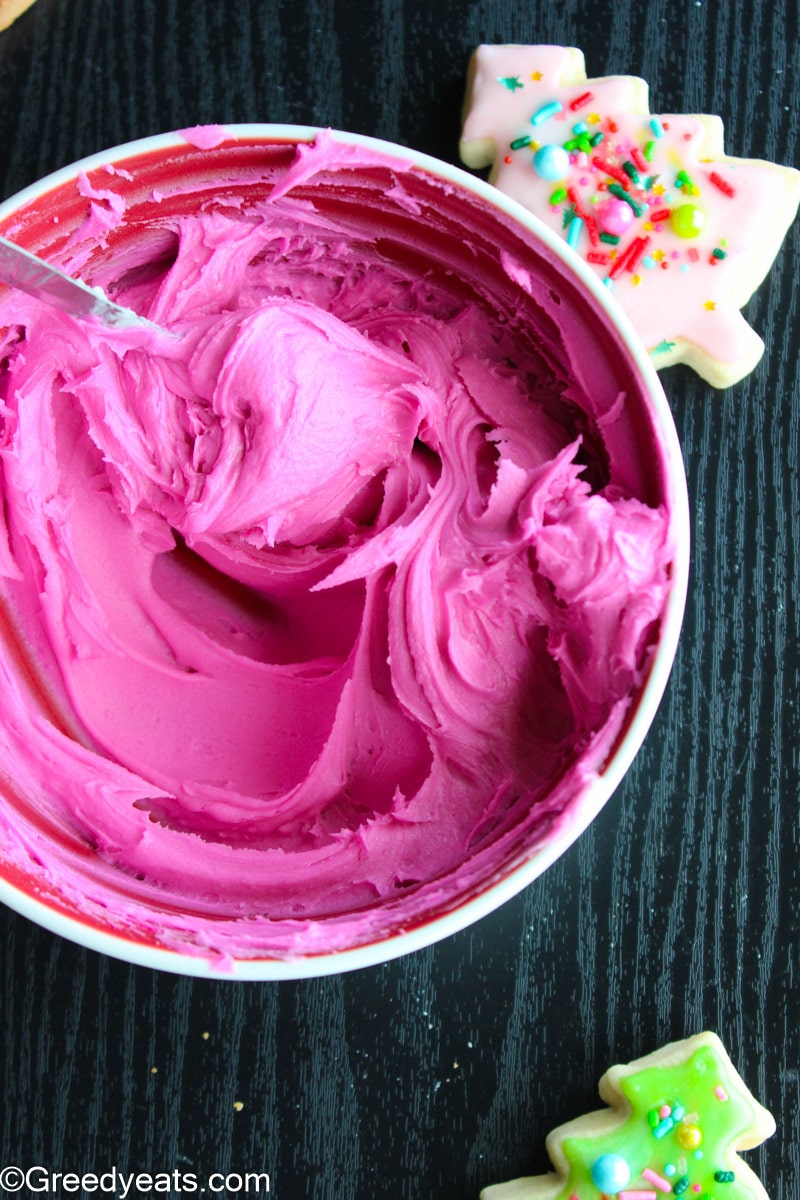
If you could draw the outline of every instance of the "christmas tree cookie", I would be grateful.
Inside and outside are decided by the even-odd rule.
[[[611,291],[635,327],[658,368],[685,361],[715,387],[729,386],[750,372],[763,353],[763,343],[739,311],[766,275],[796,214],[800,197],[800,171],[763,161],[735,158],[724,154],[722,121],[710,115],[652,115],[646,82],[626,75],[587,80],[582,51],[565,46],[480,46],[470,64],[460,151],[463,161],[474,169],[491,166],[490,180],[558,231]]]
[[[664,1048],[627,1065],[612,1067],[600,1080],[599,1093],[609,1108],[581,1117],[551,1132],[545,1143],[556,1172],[485,1187],[480,1200],[675,1200],[767,1200],[758,1176],[738,1157],[738,1152],[755,1147],[776,1130],[772,1116],[751,1096],[716,1035],[706,1032]]]

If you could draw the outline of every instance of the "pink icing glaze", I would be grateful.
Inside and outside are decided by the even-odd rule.
[[[42,889],[90,919],[156,943],[220,957],[279,956],[352,946],[410,926],[480,890],[564,822],[618,740],[646,674],[671,582],[670,486],[639,380],[618,338],[552,255],[486,205],[392,159],[321,136],[315,149],[265,144],[144,154],[113,176],[101,171],[13,216],[18,241],[70,265],[80,260],[87,280],[180,336],[173,338],[78,323],[23,296],[1,297],[4,522],[0,526],[0,751],[4,781],[0,812],[7,874],[39,872]],[[91,208],[99,186],[116,189],[118,222],[99,230]]]
[[[672,115],[651,118],[644,81],[625,76],[575,80],[575,53],[563,46],[480,46],[463,131],[463,146],[489,138],[494,144],[492,180],[562,235],[567,232],[576,197],[581,211],[621,238],[617,247],[593,241],[585,225],[573,247],[606,282],[658,364],[671,360],[676,339],[683,339],[726,367],[730,378],[753,367],[764,347],[739,310],[765,274],[798,203],[800,174],[757,160],[736,159],[724,155],[722,125],[718,118]],[[533,152],[541,145],[561,145],[575,138],[575,126],[591,137],[602,135],[602,141],[585,152],[573,148],[568,175],[558,183],[539,177],[533,166]],[[612,224],[607,222],[607,185],[620,182],[595,160],[607,161],[625,181],[624,163],[637,169],[639,183],[627,182],[625,190],[638,200],[641,211],[634,220],[620,223],[613,208],[626,201],[611,200]],[[672,228],[668,217],[654,222],[650,217],[689,202],[698,205],[705,218],[701,237],[683,239]],[[638,238],[648,241],[634,268],[615,273],[614,262]],[[554,103],[558,108],[543,121],[531,124],[536,113]],[[558,186],[571,194],[552,202]],[[520,138],[532,138],[531,145],[512,147]]]

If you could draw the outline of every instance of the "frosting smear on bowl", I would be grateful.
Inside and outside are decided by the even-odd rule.
[[[6,292],[0,298],[3,525],[0,729],[6,856],[37,868],[80,912],[102,914],[120,930],[150,928],[159,944],[226,956],[290,955],[353,945],[410,925],[484,886],[564,821],[619,739],[648,670],[671,581],[670,489],[634,375],[602,320],[557,264],[509,224],[497,246],[498,217],[476,199],[460,199],[416,168],[322,137],[315,146],[231,149],[218,178],[202,175],[202,150],[185,148],[201,166],[172,193],[158,155],[82,181],[73,229],[47,233],[51,257],[171,332],[105,330]],[[22,243],[41,250],[42,227],[22,216],[15,229]]]

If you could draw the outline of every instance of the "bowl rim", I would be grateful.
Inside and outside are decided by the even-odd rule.
[[[650,356],[623,310],[592,270],[570,246],[533,213],[476,174],[425,153],[372,136],[318,126],[264,123],[244,123],[197,127],[143,137],[96,152],[61,167],[0,202],[0,222],[53,189],[72,182],[79,174],[160,150],[197,145],[187,136],[196,130],[219,128],[221,146],[232,142],[311,143],[322,133],[338,142],[381,154],[471,193],[533,234],[599,306],[625,346],[647,399],[664,456],[665,475],[672,499],[673,574],[661,622],[660,636],[633,711],[604,768],[568,805],[569,821],[560,821],[543,845],[535,846],[468,898],[405,931],[397,931],[345,950],[323,951],[292,957],[242,957],[221,962],[196,949],[189,952],[150,945],[117,931],[103,930],[34,896],[0,875],[0,902],[36,924],[83,947],[132,964],[193,977],[240,981],[282,981],[327,976],[378,965],[435,944],[488,916],[542,875],[580,836],[614,793],[634,760],[652,724],[669,680],[678,646],[688,590],[690,550],[690,519],[688,490],[680,442],[667,398]]]

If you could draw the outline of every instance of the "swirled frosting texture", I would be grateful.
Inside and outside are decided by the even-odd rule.
[[[302,954],[348,946],[406,927],[484,883],[563,822],[617,739],[648,668],[669,589],[672,558],[668,491],[654,436],[599,315],[509,228],[500,247],[494,217],[404,164],[321,138],[316,148],[263,150],[258,170],[224,161],[225,186],[193,175],[174,190],[153,186],[148,163],[79,183],[92,208],[51,253],[177,336],[100,329],[16,296],[2,297],[3,627],[0,702],[6,856],[35,870],[90,917],[169,945],[222,956]],[[466,246],[466,221],[485,225]]]

